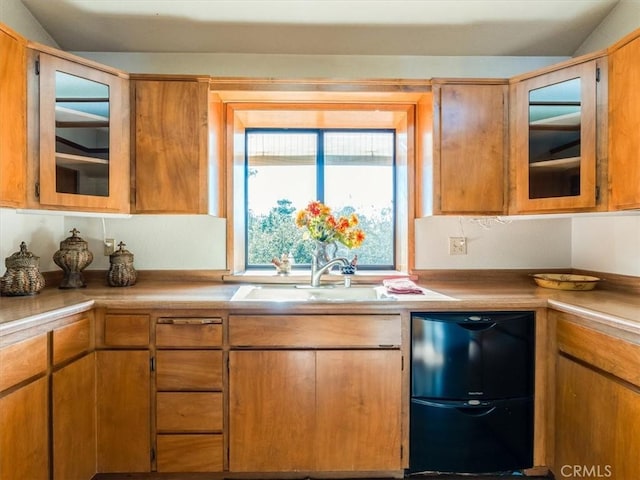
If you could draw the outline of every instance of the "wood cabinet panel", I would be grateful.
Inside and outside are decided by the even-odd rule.
[[[218,472],[223,470],[223,436],[217,435],[191,434],[193,435],[158,435],[157,440],[157,472]]]
[[[41,378],[5,396],[0,398],[0,465],[0,474],[3,480],[23,479],[27,480],[49,480],[49,473],[48,378]]]
[[[156,379],[157,389],[161,391],[200,390],[222,390],[222,351],[166,350],[157,351],[156,362]]]
[[[47,370],[47,339],[46,335],[40,335],[0,349],[0,391],[4,390],[25,380],[36,375],[43,373]]]
[[[315,353],[311,351],[233,351],[229,353],[230,370],[229,395],[229,467],[231,471],[238,472],[309,471],[315,468],[315,454],[312,439],[315,426]]]
[[[134,85],[135,173],[135,191],[134,208],[137,213],[208,213],[208,155],[208,82],[172,80],[135,80]]]
[[[222,344],[222,326],[219,318],[216,323],[194,323],[160,324],[156,325],[156,346],[161,348],[172,347],[220,347]],[[208,319],[196,319],[193,321],[204,320],[210,320]],[[193,319],[184,319],[188,321]]]
[[[150,321],[148,315],[106,314],[104,321],[104,344],[110,346],[134,346],[147,347],[150,340]]]
[[[52,404],[53,476],[54,480],[90,480],[96,473],[96,391],[95,354],[91,353],[52,374]]]
[[[236,346],[279,346],[302,347],[356,346],[385,346],[401,345],[401,324],[399,315],[246,315],[248,316],[232,315],[229,319],[229,344]]]
[[[91,346],[91,337],[90,339],[91,329],[90,321],[87,317],[74,323],[53,331],[53,339],[52,343],[53,357],[53,364],[56,365],[75,356],[88,351]]]
[[[316,469],[322,471],[401,470],[401,408],[402,356],[400,350],[367,350],[363,351],[318,351],[317,362],[317,415],[315,453],[317,457]]]
[[[506,155],[507,85],[435,84],[434,89],[433,147],[434,151],[434,213],[461,214],[465,213],[496,214],[504,213],[506,208],[505,191]]]
[[[609,210],[635,209],[640,208],[640,143],[640,92],[637,87],[640,83],[640,37],[638,32],[634,32],[619,45],[614,46],[609,53],[609,94],[608,111],[609,133],[609,187],[610,191]]]
[[[588,478],[603,477],[620,479],[633,478],[637,473],[639,465],[640,449],[637,433],[640,426],[640,392],[560,354],[557,365],[555,463],[554,472],[557,476],[574,477],[573,466],[588,468],[592,472]]]
[[[172,432],[204,432],[223,431],[223,394],[218,392],[207,393],[201,392],[158,392],[156,398],[156,427],[159,433]]]
[[[150,468],[151,435],[150,430],[151,419],[150,396],[150,360],[148,351],[140,351],[118,350],[118,351],[97,351],[97,419],[98,473],[121,472],[148,472]]]
[[[3,25],[0,25],[0,81],[0,117],[2,121],[0,125],[0,207],[25,207],[27,183],[27,162],[26,151],[27,147],[26,63],[26,43],[24,39]]]

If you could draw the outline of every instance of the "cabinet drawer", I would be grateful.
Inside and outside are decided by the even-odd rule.
[[[218,390],[222,388],[222,351],[157,351],[157,369],[156,378],[158,390]]]
[[[149,342],[149,315],[132,315],[108,314],[105,316],[104,335],[104,341],[105,345],[114,346],[148,346]]]
[[[157,435],[157,472],[210,472],[223,471],[223,435],[206,435],[198,434],[188,435]]]
[[[156,327],[156,345],[159,347],[219,347],[222,343],[222,330],[221,319],[198,319],[187,318],[185,319],[161,319]],[[170,322],[165,322],[165,320],[170,320]]]
[[[358,347],[399,346],[401,342],[401,323],[399,315],[274,315],[247,316],[235,315],[229,317],[229,341],[232,346],[275,346],[308,347]]]
[[[55,365],[81,353],[89,350],[91,345],[90,332],[90,323],[88,318],[84,318],[79,321],[53,331],[53,363]]]
[[[189,392],[185,393],[171,392],[157,392],[157,428],[160,433],[167,432],[203,432],[222,431],[223,427],[222,412],[222,393],[203,393]]]
[[[25,380],[46,371],[47,367],[47,335],[41,335],[0,349],[0,391],[4,390]]]

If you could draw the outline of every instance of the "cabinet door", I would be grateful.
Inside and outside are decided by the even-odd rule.
[[[0,24],[0,83],[0,116],[1,120],[0,125],[0,207],[24,207],[26,199],[26,145],[26,54],[25,41],[19,36]]]
[[[466,213],[489,214],[502,214],[505,210],[505,166],[507,103],[507,85],[442,84],[434,86],[433,140],[434,160],[433,171],[434,213],[447,214]]]
[[[634,478],[639,470],[640,446],[637,435],[640,428],[640,393],[624,384],[561,355],[558,359],[557,374],[556,403],[555,476],[565,478],[589,478],[604,477],[620,479]]]
[[[98,473],[121,472],[150,472],[150,426],[151,422],[150,405],[150,359],[148,351],[97,351],[97,415]]]
[[[317,351],[317,406],[315,454],[317,458],[316,471],[354,471],[401,470],[401,408],[402,394],[401,381],[402,375],[401,352],[397,350],[334,350],[336,351]]]
[[[96,474],[96,399],[95,354],[92,353],[53,373],[52,378],[52,401],[53,463],[53,480],[89,480]]]
[[[315,386],[315,352],[311,351],[232,351],[229,355],[229,469],[233,472],[251,472],[310,471],[314,469]]]
[[[48,378],[41,378],[7,395],[0,398],[0,475],[2,479],[49,480],[48,385]]]
[[[515,188],[512,208],[514,213],[556,211],[576,211],[596,208],[596,73],[597,64],[595,59],[581,64],[575,65],[522,81],[514,85],[514,100],[512,127],[513,150],[512,155]]]
[[[111,212],[129,212],[129,144],[128,109],[124,104],[128,90],[128,79],[57,56],[39,51],[39,159],[40,178],[39,201],[42,206]]]
[[[135,80],[134,84],[135,94],[134,120],[135,124],[135,192],[134,206],[136,213],[208,213],[208,83],[195,81],[170,81]]]
[[[640,138],[640,90],[638,86],[640,79],[640,37],[623,40],[623,45],[613,50],[609,55],[609,161],[610,210],[640,209]]]

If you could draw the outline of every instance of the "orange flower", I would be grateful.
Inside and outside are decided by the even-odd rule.
[[[329,207],[318,201],[311,201],[304,210],[298,211],[295,218],[295,223],[298,228],[306,227],[307,231],[305,232],[304,237],[328,243],[339,242],[349,248],[359,247],[365,239],[365,233],[360,229],[353,228],[360,223],[357,216],[354,212],[347,217],[343,216],[336,218],[332,213]]]

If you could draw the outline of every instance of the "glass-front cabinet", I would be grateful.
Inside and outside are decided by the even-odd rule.
[[[116,74],[46,53],[39,53],[38,67],[39,87],[39,201],[41,205],[83,210],[93,210],[109,212],[129,212],[129,117],[127,105],[128,80]]]
[[[515,115],[512,124],[515,130],[512,134],[515,174],[515,213],[553,211],[566,211],[592,209],[596,207],[597,196],[596,153],[596,88],[597,82],[596,61],[592,60],[521,81],[515,84]]]

